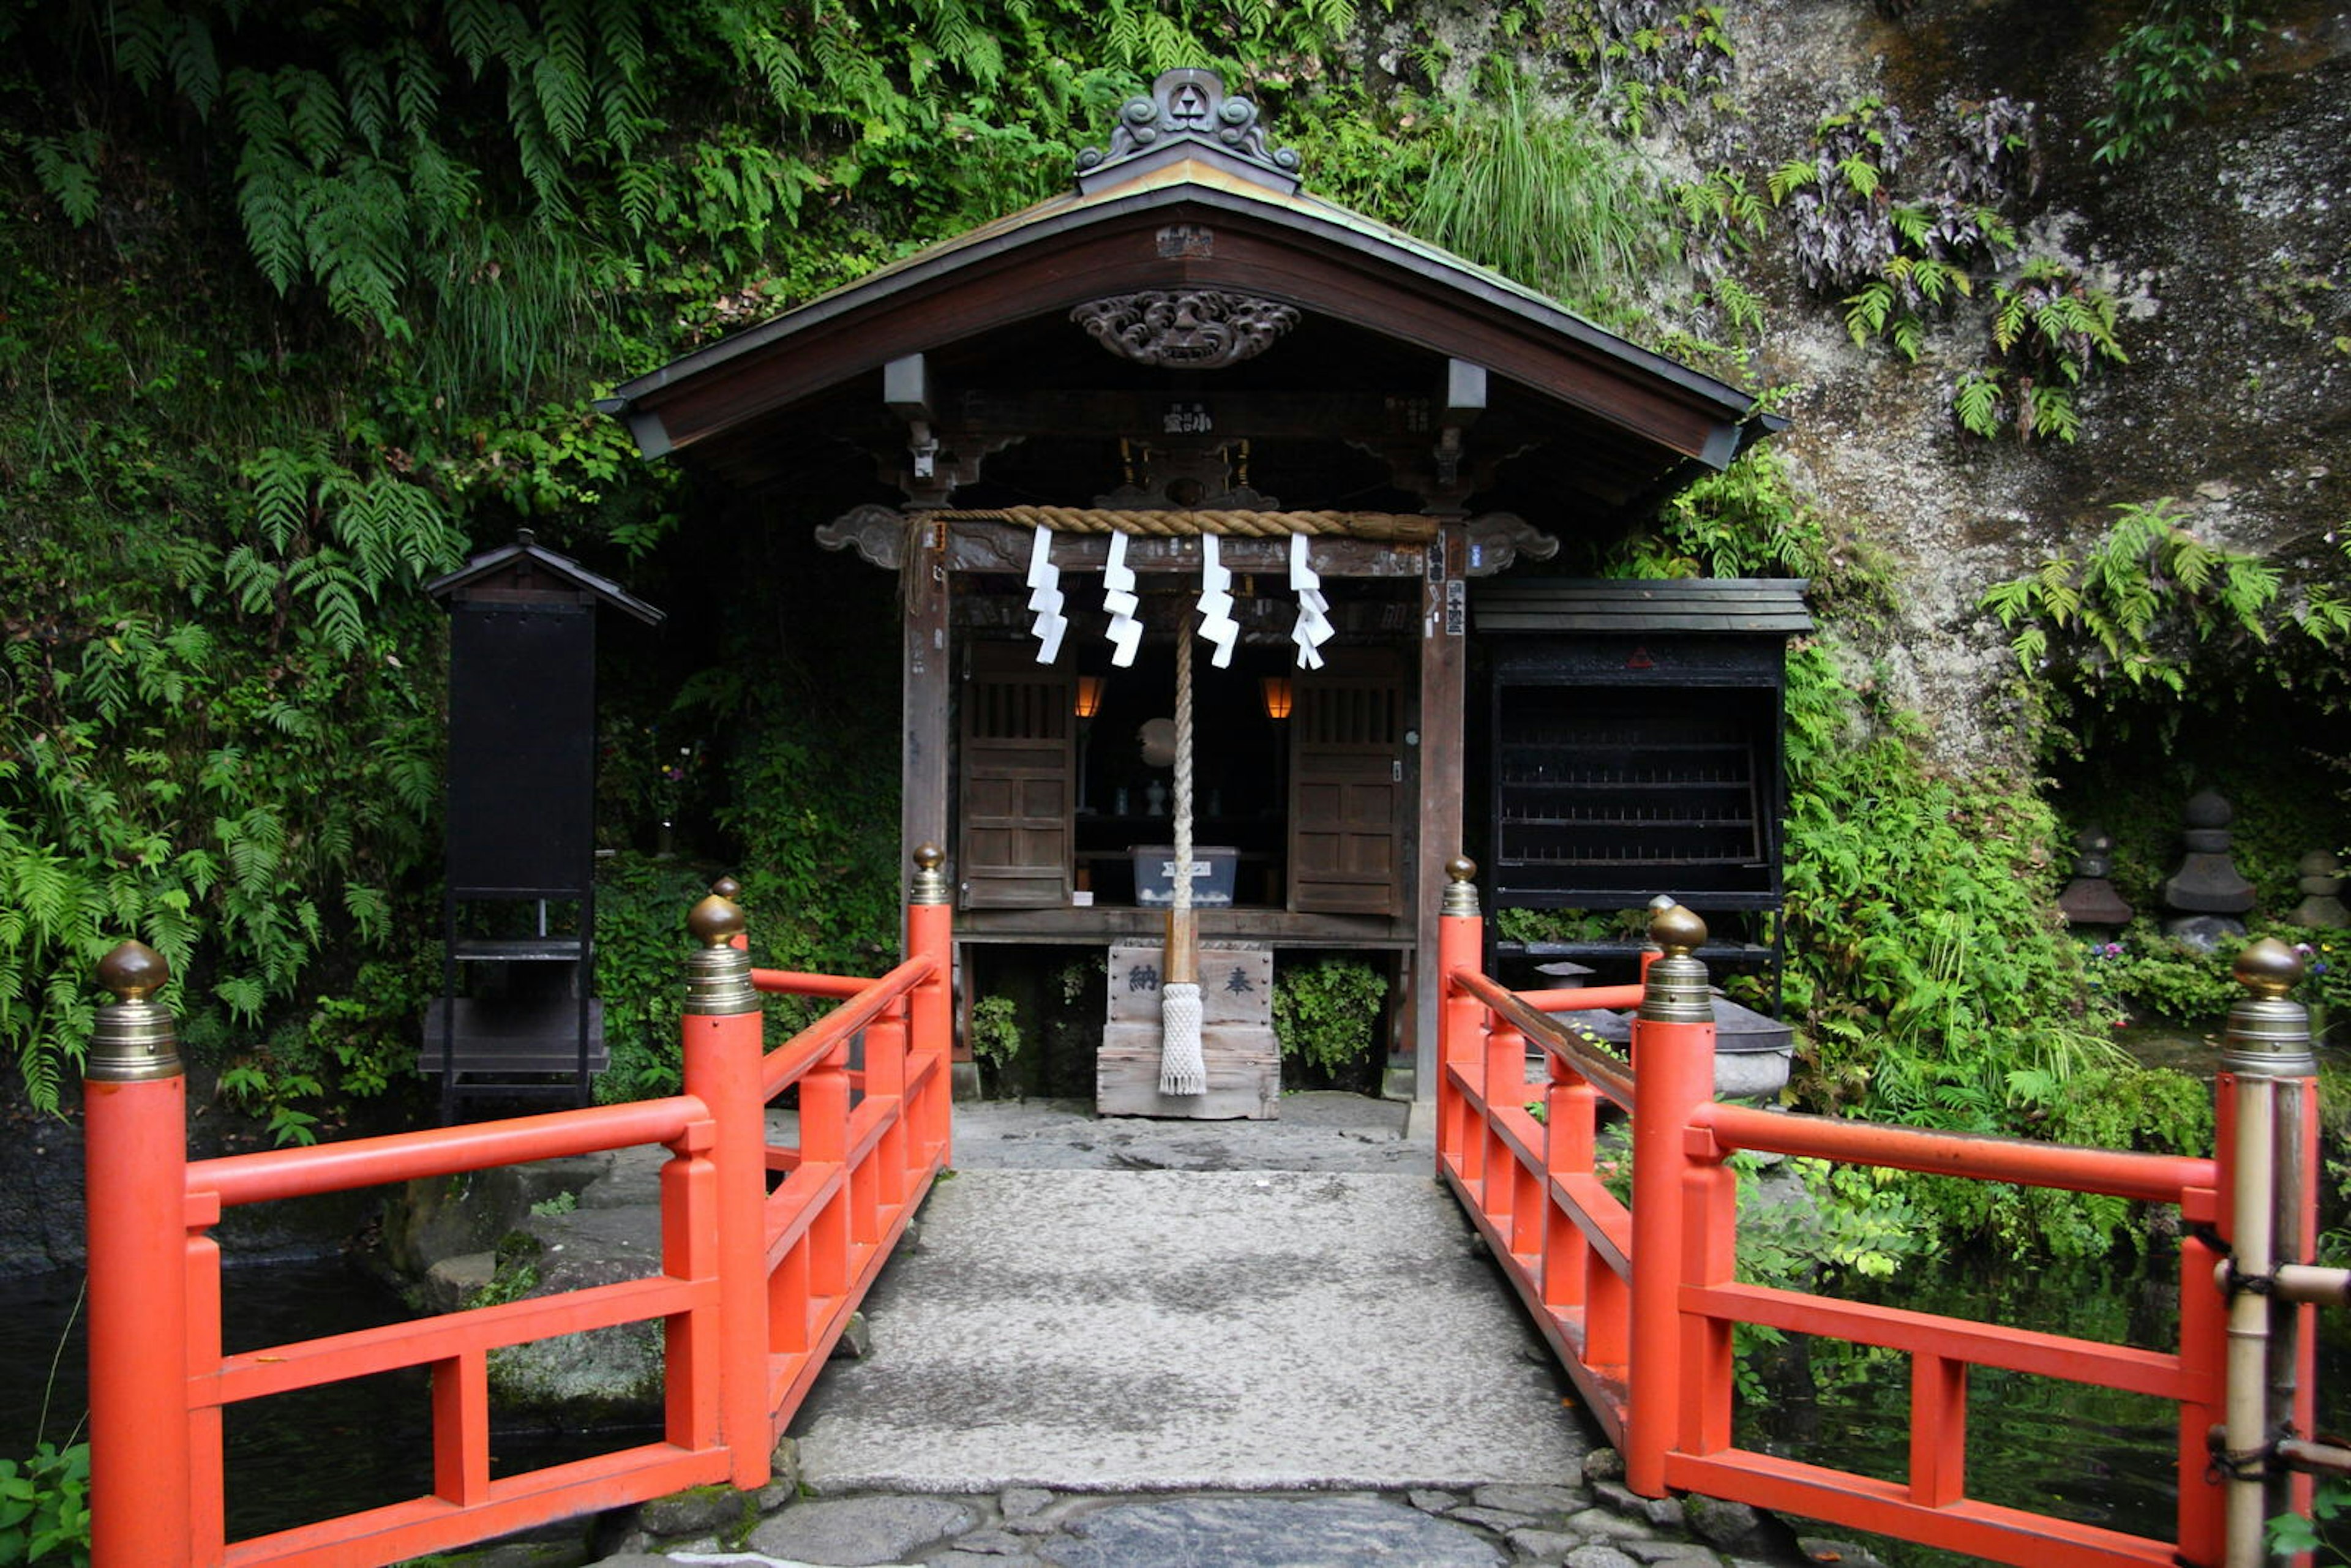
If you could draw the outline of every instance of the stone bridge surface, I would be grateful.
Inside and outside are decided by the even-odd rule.
[[[1434,1169],[1431,1144],[1405,1134],[1403,1106],[1345,1095],[1296,1095],[1277,1123],[1164,1123],[1094,1118],[1081,1105],[1031,1102],[957,1106],[954,1166],[865,1303],[866,1354],[829,1366],[779,1455],[790,1466],[750,1513],[732,1493],[648,1504],[601,1567],[925,1564],[943,1568],[1495,1568],[1521,1563],[1593,1568],[1802,1563],[1834,1550],[1848,1565],[1870,1560],[1845,1542],[1806,1551],[1779,1521],[1702,1499],[1646,1503],[1616,1484],[1617,1469]]]

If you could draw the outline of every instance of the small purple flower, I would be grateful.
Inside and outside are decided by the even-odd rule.
[[[2105,956],[2112,957],[2123,956],[2124,948],[2118,942],[2110,942],[2104,945],[2102,951]]]

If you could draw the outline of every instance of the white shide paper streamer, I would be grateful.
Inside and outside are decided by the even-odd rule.
[[[1031,591],[1027,607],[1037,613],[1030,632],[1040,643],[1037,662],[1047,665],[1055,662],[1068,622],[1062,612],[1065,601],[1059,584],[1059,570],[1050,559],[1052,531],[1041,524],[1036,529],[1026,583]]]
[[[1203,620],[1198,633],[1216,647],[1211,662],[1217,668],[1228,668],[1241,629],[1232,613],[1234,602],[1230,591],[1233,575],[1220,563],[1217,535],[1205,533],[1199,536],[1202,548],[1202,589],[1196,604]]]
[[[1298,594],[1299,612],[1290,638],[1297,649],[1296,663],[1299,668],[1321,669],[1324,662],[1318,649],[1335,633],[1328,616],[1329,602],[1320,590],[1319,575],[1311,568],[1309,537],[1301,532],[1290,535],[1290,587]]]
[[[1139,605],[1134,571],[1125,564],[1128,535],[1114,530],[1111,535],[1103,573],[1103,608],[1110,617],[1107,637],[1113,647],[1112,664],[1120,669],[1133,666],[1143,629],[1134,613]]]

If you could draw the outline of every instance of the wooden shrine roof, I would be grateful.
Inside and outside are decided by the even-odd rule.
[[[802,306],[626,382],[598,407],[624,420],[647,457],[676,452],[747,490],[805,476],[851,444],[871,450],[889,434],[883,368],[921,354],[938,382],[940,418],[963,417],[970,444],[1002,427],[1008,405],[1024,442],[1062,410],[1072,423],[1057,428],[1092,438],[1119,402],[1234,396],[1255,400],[1250,417],[1288,418],[1308,400],[1329,403],[1328,435],[1355,434],[1405,394],[1424,397],[1442,385],[1448,361],[1483,368],[1495,390],[1484,433],[1504,455],[1544,442],[1554,453],[1541,481],[1589,516],[1640,512],[1700,473],[1727,466],[1744,444],[1783,423],[1755,412],[1748,393],[1609,332],[1532,290],[1397,229],[1308,193],[1205,137],[1173,136],[1144,154],[1094,161],[1071,192],[944,241]],[[1181,289],[1228,290],[1296,309],[1298,329],[1246,367],[1139,371],[1106,357],[1071,314],[1109,296]]]

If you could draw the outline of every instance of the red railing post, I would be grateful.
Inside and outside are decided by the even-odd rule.
[[[906,1155],[911,1168],[922,1168],[935,1147],[943,1165],[951,1165],[951,1061],[953,1051],[953,962],[951,892],[943,870],[944,853],[936,844],[925,841],[913,852],[917,869],[912,879],[906,911],[906,945],[909,956],[923,955],[933,959],[931,971],[914,988],[909,998],[909,1049],[929,1065],[910,1111],[914,1137]],[[918,1071],[916,1061],[909,1061],[909,1072]]]
[[[847,1068],[848,1046],[845,1040],[833,1046],[800,1080],[799,1090],[799,1122],[803,1171],[831,1167],[838,1176],[829,1193],[820,1198],[803,1241],[808,1254],[808,1288],[812,1298],[830,1299],[846,1294],[852,1276],[850,1218],[852,1194],[847,1166],[850,1099]]]
[[[1483,1048],[1484,1008],[1476,998],[1454,988],[1456,974],[1479,972],[1483,961],[1482,923],[1475,883],[1476,864],[1466,857],[1457,856],[1447,863],[1448,881],[1441,904],[1438,950],[1439,972],[1433,981],[1439,988],[1437,1156],[1440,1175],[1449,1160],[1456,1164],[1465,1180],[1475,1180],[1480,1173],[1475,1168],[1483,1140],[1471,1139],[1467,1104],[1451,1074],[1479,1062]]]
[[[1487,1107],[1484,1127],[1480,1203],[1489,1218],[1508,1232],[1518,1211],[1517,1196],[1520,1165],[1503,1131],[1505,1110],[1522,1108],[1530,1099],[1525,1079],[1525,1037],[1516,1026],[1499,1018],[1491,1020],[1487,1034],[1481,1086]]]
[[[1685,1369],[1680,1285],[1692,1242],[1687,1229],[1692,1218],[1685,1181],[1692,1171],[1684,1136],[1698,1106],[1712,1099],[1715,1023],[1705,967],[1690,955],[1706,938],[1705,924],[1691,911],[1667,905],[1654,916],[1649,933],[1664,951],[1646,971],[1644,996],[1633,1024],[1633,1180],[1628,1398],[1625,1436],[1625,1484],[1642,1496],[1666,1496],[1665,1457],[1677,1442],[1686,1371],[1703,1377],[1705,1368]]]
[[[171,1017],[152,997],[169,978],[168,966],[154,950],[132,941],[116,947],[98,966],[100,981],[118,999],[99,1010],[85,1068],[85,1166],[91,1534],[94,1568],[189,1568],[193,1560],[188,1403],[184,1079]]]
[[[1544,1228],[1541,1285],[1544,1305],[1555,1308],[1583,1306],[1591,1250],[1579,1225],[1550,1195],[1549,1181],[1568,1175],[1590,1175],[1593,1167],[1597,1092],[1557,1056],[1547,1052],[1544,1183],[1541,1203]]]
[[[762,1486],[768,1480],[775,1437],[768,1403],[766,1241],[766,1141],[761,1075],[761,1001],[751,982],[749,955],[733,944],[746,925],[741,909],[716,893],[696,904],[687,921],[697,946],[690,955],[682,1035],[684,1091],[705,1105],[715,1131],[710,1156],[715,1170],[718,1303],[715,1354],[696,1343],[685,1375],[715,1380],[720,1434],[732,1454],[730,1479],[740,1490]],[[707,1397],[672,1393],[671,1408],[705,1403]]]

